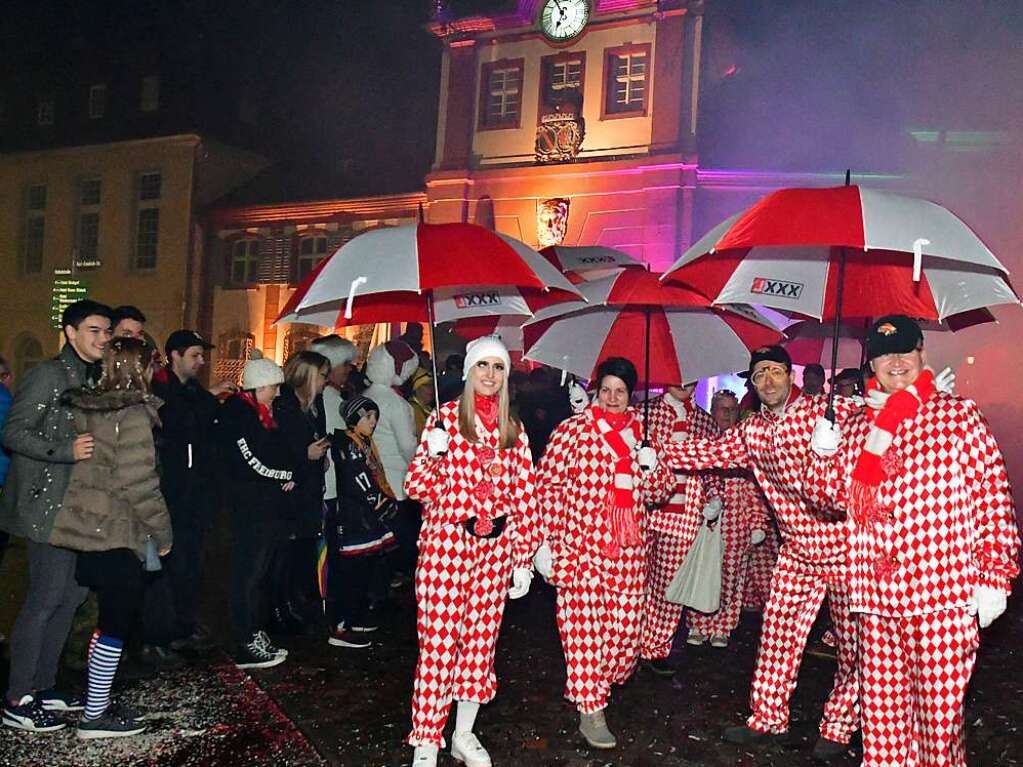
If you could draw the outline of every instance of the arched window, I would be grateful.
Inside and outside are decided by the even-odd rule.
[[[44,354],[41,344],[34,336],[24,335],[15,343],[14,352],[14,365],[15,383],[20,382],[25,374],[33,367],[44,359]]]
[[[259,268],[259,240],[254,238],[238,239],[232,245],[230,271],[230,282],[234,285],[239,286],[252,284],[256,282]]]
[[[301,282],[327,255],[327,237],[323,234],[316,234],[304,237],[299,241],[297,281]]]

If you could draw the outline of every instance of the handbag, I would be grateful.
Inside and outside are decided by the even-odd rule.
[[[686,606],[703,613],[711,613],[719,610],[722,579],[721,575],[724,546],[719,524],[712,525],[705,522],[701,526],[689,551],[665,592],[664,598],[668,601]]]

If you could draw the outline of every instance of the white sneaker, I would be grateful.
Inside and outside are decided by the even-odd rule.
[[[706,642],[707,638],[704,634],[697,632],[690,632],[685,642],[690,645],[698,646],[702,645]]]
[[[468,767],[492,767],[492,761],[487,751],[473,732],[456,732],[452,737],[451,752],[452,758],[464,764]]]
[[[712,647],[719,648],[724,648],[728,646],[729,642],[729,635],[711,635],[709,642]]]
[[[439,748],[435,745],[421,745],[415,747],[413,756],[412,767],[436,767]]]

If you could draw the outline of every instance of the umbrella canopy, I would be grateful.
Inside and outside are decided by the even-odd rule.
[[[579,294],[569,281],[538,252],[515,239],[473,224],[448,224],[423,224],[372,230],[349,241],[311,273],[287,303],[277,322],[296,321],[335,326],[394,321],[428,321],[427,294],[434,300],[438,322],[462,317],[501,314],[509,307],[517,309],[531,301],[577,298]]]
[[[748,365],[750,349],[780,342],[782,336],[769,322],[747,307],[714,307],[707,298],[685,287],[660,283],[659,274],[638,270],[626,270],[604,279],[580,284],[580,290],[589,303],[565,303],[542,310],[523,329],[527,359],[569,371],[589,380],[600,362],[610,356],[626,356],[636,364],[645,385],[669,385],[742,369]],[[644,339],[649,312],[649,381],[644,374]]]
[[[815,189],[786,189],[771,193],[744,212],[727,219],[702,237],[665,273],[665,280],[684,283],[707,295],[715,304],[750,303],[772,307],[793,316],[830,319],[836,316],[838,275],[844,250],[845,276],[842,316],[879,316],[896,311],[925,320],[942,321],[953,315],[993,305],[1020,303],[1009,283],[1007,270],[968,226],[947,209],[929,201],[853,186]]]
[[[555,245],[541,249],[540,253],[574,283],[606,277],[620,269],[636,267],[645,268],[643,264],[624,252],[604,246],[571,246]]]

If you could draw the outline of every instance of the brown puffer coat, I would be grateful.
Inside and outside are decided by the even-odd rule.
[[[61,399],[73,412],[77,434],[88,433],[94,437],[94,451],[91,457],[74,465],[61,510],[57,513],[48,542],[52,545],[80,551],[103,551],[128,547],[144,558],[147,538],[152,537],[158,548],[163,549],[172,543],[170,518],[159,486],[152,429],[158,424],[157,409],[161,403],[158,399],[140,392],[121,391],[99,392],[86,389],[74,389],[65,393]]]

